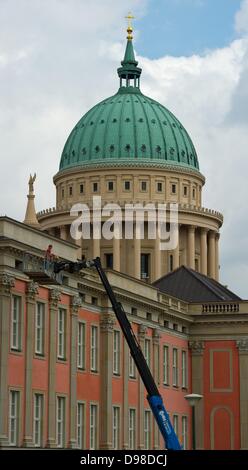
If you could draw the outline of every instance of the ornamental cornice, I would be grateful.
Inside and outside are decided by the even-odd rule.
[[[215,319],[211,321],[212,320],[207,320],[203,319],[201,320],[199,319],[195,320],[194,325],[195,326],[196,325],[197,327],[207,325],[217,326],[224,325],[247,325],[248,321],[248,317],[245,319],[229,319],[221,318],[218,322],[215,317]],[[233,315],[236,315],[234,312]]]
[[[60,171],[55,175],[53,179],[55,183],[61,177],[75,173],[81,173],[82,171],[89,170],[99,169],[100,170],[106,171],[106,169],[136,169],[140,170],[141,168],[145,170],[154,169],[158,169],[170,172],[171,173],[187,174],[199,178],[203,182],[205,182],[205,177],[198,170],[188,167],[184,167],[180,165],[176,165],[163,163],[157,161],[153,162],[150,160],[147,162],[143,160],[141,165],[137,165],[137,161],[125,160],[117,160],[112,162],[97,162],[85,163],[82,165],[69,167],[65,169]]]

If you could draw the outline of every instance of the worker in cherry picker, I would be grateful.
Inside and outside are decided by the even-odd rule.
[[[46,269],[49,268],[54,261],[55,260],[55,256],[52,251],[53,247],[51,244],[49,244],[45,252],[44,259],[45,263],[45,267]]]

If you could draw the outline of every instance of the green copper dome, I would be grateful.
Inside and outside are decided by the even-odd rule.
[[[162,105],[154,100],[142,94],[139,88],[141,69],[137,67],[132,44],[132,40],[128,37],[126,53],[118,72],[120,79],[120,87],[117,93],[97,104],[82,117],[70,134],[64,147],[60,164],[60,171],[75,167],[81,168],[96,167],[144,166],[171,167],[179,167],[194,170],[199,170],[197,155],[193,144],[186,130],[174,115]]]

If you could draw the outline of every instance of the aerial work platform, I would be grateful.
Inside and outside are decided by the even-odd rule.
[[[54,261],[49,261],[45,259],[43,260],[37,257],[27,253],[25,253],[23,259],[23,272],[31,279],[41,285],[61,285],[63,282],[63,272],[55,273],[54,270]]]

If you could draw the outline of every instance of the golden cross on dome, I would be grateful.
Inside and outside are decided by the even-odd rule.
[[[127,32],[128,34],[127,39],[133,39],[132,34],[133,30],[132,25],[132,21],[135,17],[129,12],[127,16],[125,17],[128,21],[128,25]]]
[[[132,28],[131,20],[135,18],[130,12],[129,12],[127,16],[125,17],[128,21],[128,27],[131,27]]]

